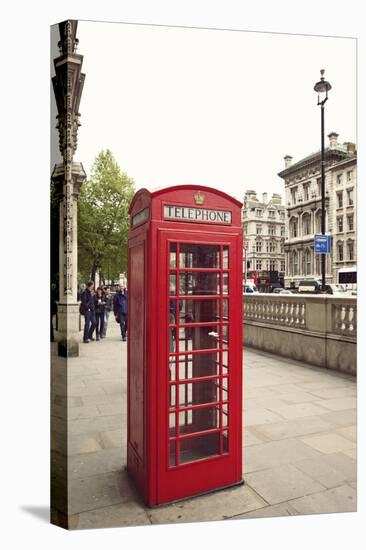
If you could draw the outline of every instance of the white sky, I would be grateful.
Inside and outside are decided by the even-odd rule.
[[[284,167],[283,155],[288,154],[294,156],[294,162],[320,148],[320,112],[313,86],[320,76],[319,69],[326,68],[325,76],[333,85],[326,106],[325,132],[337,131],[340,141],[356,141],[356,39],[279,34],[129,25],[118,23],[78,22],[79,53],[84,55],[83,69],[86,79],[80,107],[81,121],[76,159],[82,161],[88,176],[94,159],[100,150],[109,148],[124,171],[135,180],[137,189],[141,187],[153,188],[181,184],[201,184],[221,189],[242,200],[245,189],[252,188],[260,192],[283,192],[283,182],[276,174]]]

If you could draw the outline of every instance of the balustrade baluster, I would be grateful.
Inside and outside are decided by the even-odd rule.
[[[340,328],[343,332],[346,328],[345,320],[346,314],[346,307],[344,306],[341,307],[340,321],[341,325],[340,324]]]
[[[290,319],[290,324],[294,324],[294,306],[293,301],[290,305],[290,311],[289,315]]]
[[[301,306],[301,319],[300,324],[304,326],[305,324],[305,304],[304,302]]]
[[[282,324],[285,320],[284,315],[285,310],[285,306],[283,302],[281,302],[280,307],[280,321]]]

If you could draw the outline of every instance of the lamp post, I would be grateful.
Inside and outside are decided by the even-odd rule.
[[[321,79],[315,84],[314,89],[318,95],[318,100],[317,105],[319,105],[321,109],[321,231],[322,235],[325,235],[325,172],[324,149],[324,105],[328,98],[328,92],[331,88],[331,84],[324,79],[324,69],[320,71],[321,75]],[[325,260],[326,256],[322,252],[321,257],[322,292],[325,292]]]

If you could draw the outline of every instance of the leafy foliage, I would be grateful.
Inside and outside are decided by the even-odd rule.
[[[78,271],[85,280],[94,279],[96,271],[100,270],[103,279],[115,279],[120,272],[126,271],[127,261],[128,209],[134,193],[134,181],[121,171],[110,150],[106,150],[99,153],[95,160],[92,170],[90,179],[82,185],[78,201]]]

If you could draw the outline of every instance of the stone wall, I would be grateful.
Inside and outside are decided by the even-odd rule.
[[[243,335],[244,345],[287,357],[314,365],[356,375],[357,369],[357,302],[355,297],[338,297],[327,295],[282,295],[258,293],[254,295],[245,294],[243,298]]]

